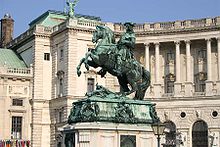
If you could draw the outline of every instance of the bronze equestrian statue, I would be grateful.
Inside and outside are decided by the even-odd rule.
[[[95,68],[99,67],[103,68],[97,73],[103,77],[107,72],[117,77],[119,83],[122,89],[121,94],[126,95],[136,92],[134,99],[143,100],[146,91],[150,84],[150,72],[145,69],[135,58],[133,54],[133,50],[135,46],[135,42],[136,38],[133,30],[134,24],[129,22],[124,24],[126,31],[121,37],[117,44],[115,43],[114,32],[109,28],[105,26],[97,26],[92,39],[93,43],[96,43],[96,48],[86,53],[85,57],[81,59],[80,63],[77,67],[77,73],[80,77],[81,73],[80,69],[83,62],[88,71],[90,66]],[[129,90],[128,84],[132,87]]]

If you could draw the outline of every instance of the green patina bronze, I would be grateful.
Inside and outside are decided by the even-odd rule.
[[[68,5],[69,9],[68,13],[69,17],[73,18],[74,16],[74,12],[75,14],[74,9],[76,5],[79,1],[80,0],[75,0],[72,2],[71,2],[68,0],[67,0],[66,4]]]
[[[112,30],[105,26],[97,26],[95,31],[93,34],[92,42],[96,43],[95,49],[86,53],[85,57],[81,59],[80,63],[77,67],[77,73],[79,77],[81,74],[80,68],[83,63],[88,71],[90,67],[98,68],[96,67],[101,67],[101,70],[97,73],[104,77],[107,72],[118,78],[118,81],[121,87],[122,91],[117,93],[113,92],[102,86],[97,84],[95,91],[86,94],[86,98],[73,103],[72,109],[68,119],[69,124],[80,122],[92,122],[99,121],[119,123],[130,123],[134,124],[139,123],[145,123],[150,124],[160,121],[155,110],[155,104],[143,100],[146,91],[150,84],[150,74],[135,58],[133,54],[133,50],[135,46],[135,42],[136,38],[133,30],[134,24],[129,22],[124,24],[126,31],[122,35],[116,44],[114,35],[115,36]],[[135,97],[131,99],[125,96],[135,92]]]
[[[150,84],[150,73],[135,59],[132,51],[135,45],[135,35],[133,29],[134,24],[130,23],[126,23],[124,24],[126,31],[121,37],[117,44],[115,42],[114,34],[112,30],[105,26],[97,26],[93,36],[92,40],[96,45],[95,49],[87,53],[85,57],[81,59],[80,63],[77,67],[77,73],[79,77],[81,74],[80,68],[83,63],[88,71],[90,66],[95,68],[99,67],[103,68],[97,73],[104,77],[107,72],[118,78],[118,81],[123,91],[121,91],[124,95],[128,95],[135,92],[135,96],[134,99],[143,100],[146,91]],[[130,85],[131,89],[127,86]]]
[[[155,109],[155,104],[153,104],[147,101],[139,100],[133,100],[126,97],[125,96],[114,93],[100,85],[97,85],[97,90],[91,93],[87,94],[87,98],[78,101],[73,103],[73,108],[72,106],[71,112],[68,119],[68,123],[70,124],[80,122],[89,122],[102,121],[106,122],[125,123],[146,123],[150,124],[159,121],[159,117],[158,119]]]

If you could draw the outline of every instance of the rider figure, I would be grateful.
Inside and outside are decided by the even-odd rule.
[[[126,22],[124,25],[126,29],[126,32],[122,34],[122,35],[119,41],[118,42],[117,46],[118,48],[117,60],[116,69],[118,74],[121,75],[122,73],[122,71],[121,66],[122,62],[126,62],[129,61],[134,58],[134,55],[132,50],[135,48],[135,41],[136,41],[134,32],[133,30],[134,24],[130,22]]]

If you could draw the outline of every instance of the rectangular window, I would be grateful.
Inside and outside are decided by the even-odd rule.
[[[63,79],[61,79],[63,78],[59,79],[59,96],[62,97],[63,95]]]
[[[58,118],[59,123],[61,123],[63,118],[63,111],[59,111]]]
[[[12,139],[21,139],[22,137],[22,117],[18,116],[12,116],[12,120],[11,133]]]
[[[94,82],[95,82],[94,78],[88,78],[87,89],[88,94],[89,93],[93,91],[94,91]]]
[[[19,99],[13,99],[12,101],[12,105],[15,106],[23,106],[23,100]]]
[[[166,85],[167,83],[166,92],[167,93],[173,93],[174,91],[174,81],[167,81]]]
[[[64,59],[63,58],[63,52],[64,54],[63,49],[61,49],[60,52],[60,60]]]
[[[50,53],[44,53],[44,60],[49,61],[50,61]]]
[[[174,59],[175,57],[174,53],[167,53],[167,63],[174,63]]]
[[[195,92],[205,92],[205,87],[206,89],[205,82],[207,79],[206,75],[207,77],[206,73],[197,73],[199,74],[195,75]]]
[[[206,61],[206,50],[202,50],[198,51],[198,60],[200,61],[203,60],[201,61]]]

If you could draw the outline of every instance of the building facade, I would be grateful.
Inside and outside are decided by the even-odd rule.
[[[134,29],[136,36],[136,45],[134,50],[135,58],[147,68],[151,72],[152,80],[151,85],[146,94],[145,99],[156,103],[157,111],[161,121],[166,124],[167,130],[162,140],[162,145],[165,147],[171,146],[194,147],[220,146],[220,115],[220,24],[220,17],[202,19],[155,23],[136,24]],[[88,50],[95,47],[91,42],[92,34],[94,32],[96,25],[106,25],[114,31],[117,39],[125,29],[121,23],[112,23],[102,22],[100,18],[91,16],[77,15],[76,18],[69,18],[65,13],[54,11],[47,11],[29,24],[30,28],[25,32],[7,44],[7,48],[13,50],[20,58],[24,62],[27,69],[33,69],[33,73],[23,76],[32,77],[26,83],[22,83],[23,86],[28,85],[30,99],[26,117],[31,118],[28,125],[21,125],[24,127],[30,126],[30,131],[21,133],[26,133],[28,137],[23,139],[30,139],[33,147],[52,146],[57,146],[61,145],[62,139],[62,135],[58,129],[66,124],[72,103],[84,97],[85,93],[93,90],[96,83],[103,85],[113,91],[119,91],[120,88],[115,78],[107,73],[106,78],[101,78],[97,74],[95,68],[87,71],[85,69],[81,77],[77,77],[76,68],[78,63]],[[7,132],[12,128],[9,123],[6,130],[6,135],[0,137],[6,139],[10,137]],[[8,107],[3,110],[7,110],[8,120],[9,122],[14,118],[8,112],[12,108]],[[2,94],[5,100],[11,99],[3,94]],[[3,86],[2,90],[4,94],[7,90]],[[21,81],[13,81],[13,77],[11,82],[18,83]],[[5,125],[6,121],[1,122]]]

